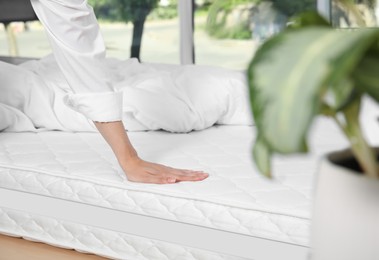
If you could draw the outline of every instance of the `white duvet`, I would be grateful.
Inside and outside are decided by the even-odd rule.
[[[135,58],[124,61],[113,59],[106,59],[107,64],[115,72],[112,79],[114,84],[115,90],[123,92],[123,121],[127,130],[131,131],[154,130],[161,129],[172,132],[185,132],[204,129],[215,124],[229,124],[252,125],[252,118],[249,107],[247,86],[244,73],[221,68],[189,65],[185,66],[154,64],[141,64]],[[76,131],[95,131],[93,124],[82,115],[65,105],[65,99],[71,92],[52,55],[39,60],[27,62],[18,66],[0,62],[0,131],[30,131],[53,130]]]

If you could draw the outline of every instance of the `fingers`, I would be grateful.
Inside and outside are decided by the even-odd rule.
[[[207,174],[203,171],[197,170],[193,170],[179,169],[171,168],[171,171],[170,172],[174,174],[183,175],[200,175]]]
[[[142,182],[148,183],[165,184],[171,184],[184,181],[201,181],[207,178],[209,174],[164,174],[160,175],[151,175]]]
[[[151,174],[147,173],[141,175],[132,177],[133,176],[128,176],[128,180],[132,182],[148,183],[155,184],[167,184],[174,183],[176,182],[176,178],[160,175]]]
[[[177,182],[188,181],[201,181],[207,178],[209,175],[205,173],[197,171],[193,171],[187,170],[183,171],[177,170],[171,170],[167,171],[167,169],[161,169],[161,171],[157,170],[153,173],[145,174],[143,180],[139,180],[142,182],[146,183],[165,184],[172,184]]]
[[[207,178],[209,176],[201,175],[192,175],[194,176],[188,175],[182,175],[184,176],[180,176],[177,178],[177,182],[184,181],[201,181]]]
[[[208,174],[201,171],[185,170],[172,169],[170,172],[170,175],[175,178],[176,178],[176,182],[183,181],[200,181],[205,179],[210,176]]]

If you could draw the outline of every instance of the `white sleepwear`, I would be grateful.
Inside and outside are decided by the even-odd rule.
[[[100,33],[98,24],[92,8],[88,5],[86,0],[31,0],[32,5],[37,15],[45,28],[52,47],[55,58],[69,85],[73,92],[65,98],[66,104],[73,109],[81,113],[90,120],[102,122],[118,121],[122,119],[122,93],[116,92],[112,85],[114,81],[114,73],[104,64],[105,54],[105,45],[102,37]]]

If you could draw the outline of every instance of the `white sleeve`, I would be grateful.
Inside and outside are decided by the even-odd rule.
[[[51,44],[55,58],[67,81],[74,93],[66,97],[65,103],[73,109],[83,114],[88,118],[94,121],[103,122],[118,121],[122,119],[122,93],[114,91],[112,84],[112,73],[108,67],[104,64],[105,54],[105,46],[104,41],[100,33],[98,24],[95,16],[92,7],[88,5],[86,0],[31,0],[32,5],[39,19],[44,26]]]

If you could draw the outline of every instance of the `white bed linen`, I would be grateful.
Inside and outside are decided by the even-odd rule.
[[[252,125],[252,119],[249,106],[246,81],[244,73],[215,67],[186,65],[187,66],[152,64],[141,64],[135,58],[123,61],[112,59],[106,59],[106,67],[114,72],[111,80],[116,92],[122,92],[123,98],[123,120],[126,129],[130,131],[163,129],[172,132],[188,132],[192,130],[201,130],[216,124],[227,124]],[[89,104],[87,100],[89,95],[73,94],[56,63],[52,55],[39,60],[27,62],[18,66],[0,62],[0,131],[38,131],[45,130],[96,131],[91,121],[81,114],[68,107],[76,107],[78,111],[91,111],[94,102],[98,102],[98,107],[104,106],[104,99],[110,100],[114,98],[111,94],[100,97],[96,94]]]

